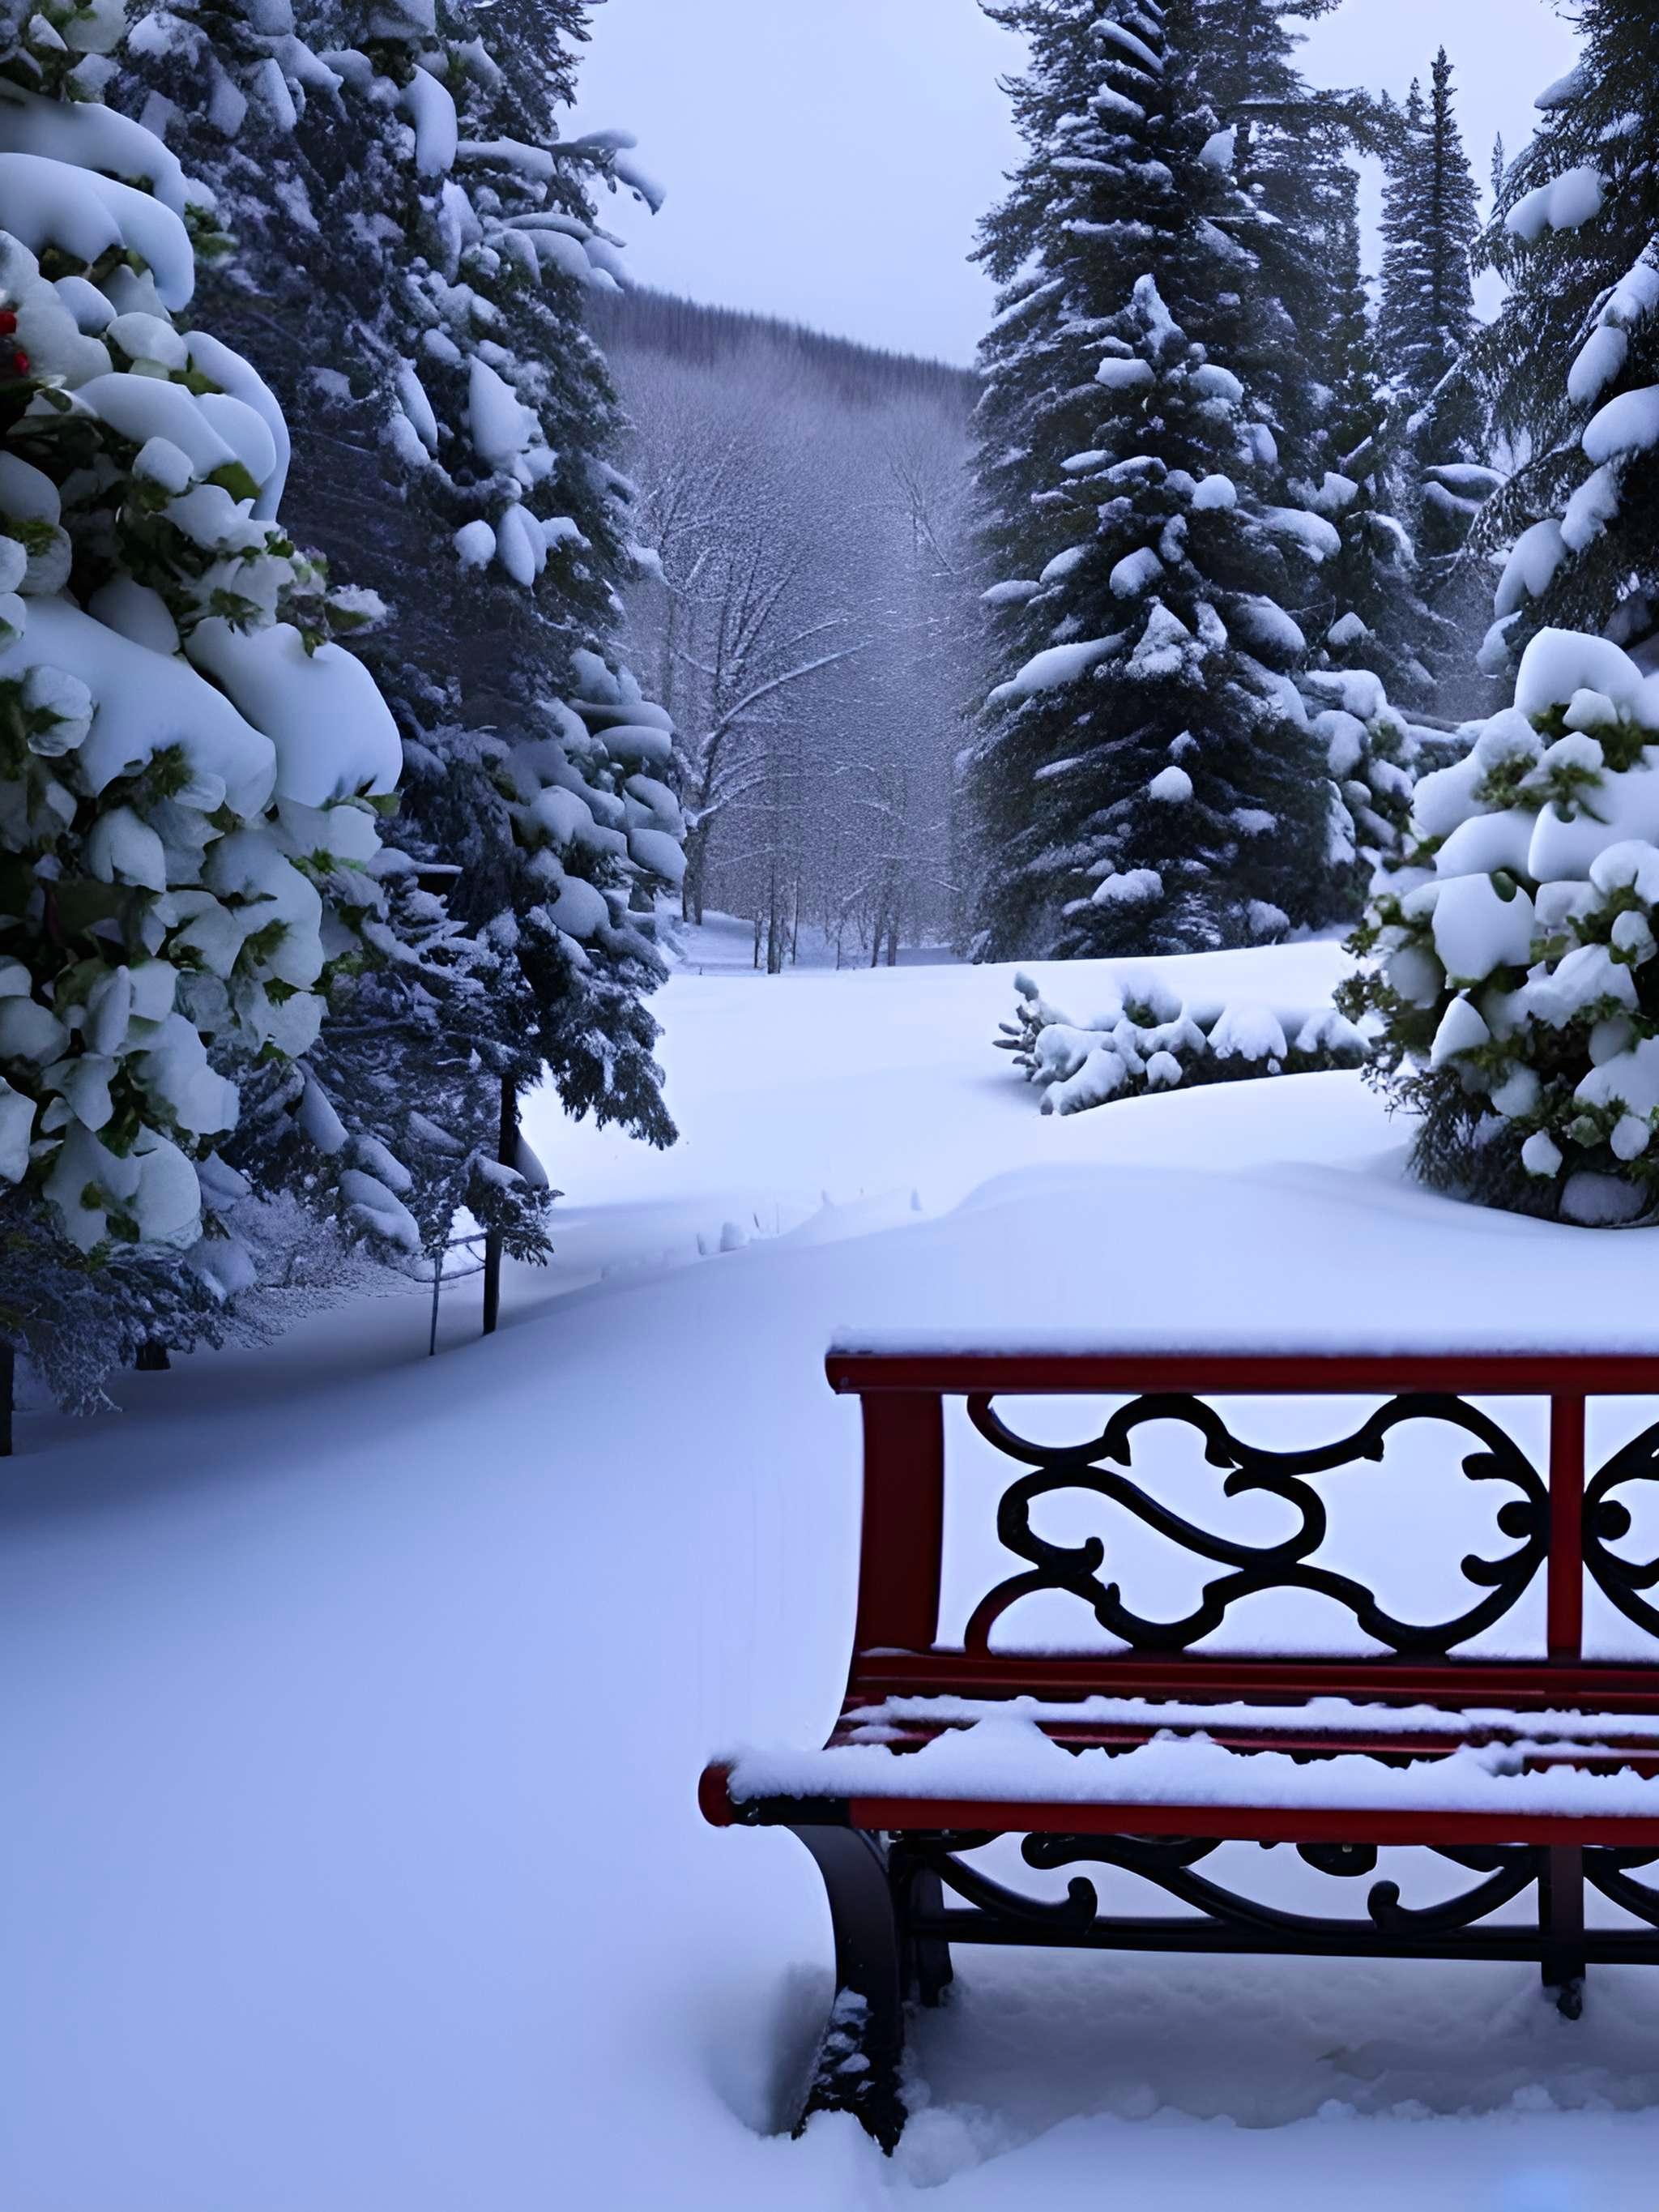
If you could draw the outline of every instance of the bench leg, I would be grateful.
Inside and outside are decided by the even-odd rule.
[[[884,1847],[874,1836],[852,1829],[816,1826],[791,1831],[811,1854],[822,1874],[830,1909],[835,1943],[836,1994],[795,2134],[817,2111],[849,2111],[889,2154],[896,2147],[906,2117],[898,2084],[904,2041],[904,1998],[900,1931]]]
[[[1550,1846],[1540,1850],[1539,1887],[1543,1980],[1565,2018],[1577,2019],[1582,2012],[1586,1962],[1584,1954],[1584,1896],[1582,1849],[1571,1846]]]
[[[903,1958],[905,1993],[930,2008],[940,2005],[954,1977],[950,1946],[943,1936],[918,1936],[910,1931],[909,1919],[912,1913],[937,1917],[944,1911],[944,1893],[939,1875],[931,1868],[905,1865],[900,1893],[905,1920]]]

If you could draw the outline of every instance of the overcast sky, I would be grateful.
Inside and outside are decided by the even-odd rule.
[[[1018,65],[1017,44],[984,19],[975,0],[601,0],[583,73],[580,123],[623,125],[639,137],[641,160],[669,189],[666,207],[653,220],[630,201],[610,204],[641,281],[708,301],[761,310],[877,344],[968,362],[988,317],[988,288],[968,259],[976,220],[995,200],[1017,149],[997,76]],[[1403,91],[1444,40],[1458,74],[1462,123],[1483,187],[1498,130],[1513,154],[1530,133],[1534,94],[1572,64],[1572,36],[1545,0],[1349,0],[1310,33],[1304,60],[1315,80]]]

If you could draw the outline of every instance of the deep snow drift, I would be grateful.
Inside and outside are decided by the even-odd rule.
[[[817,977],[676,979],[661,1002],[682,1149],[659,1158],[538,1115],[532,1136],[571,1201],[558,1266],[516,1280],[510,1327],[478,1345],[471,1292],[452,1294],[441,1358],[427,1362],[418,1296],[307,1326],[275,1350],[123,1378],[126,1413],[79,1428],[33,1415],[3,1488],[0,1895],[6,1902],[0,2202],[25,2212],[528,2212],[544,2207],[842,2209],[938,2187],[941,2206],[1304,2204],[1533,2212],[1650,2204],[1659,1977],[1601,1969],[1577,2027],[1557,2019],[1527,1969],[967,1954],[957,2001],[920,2033],[921,2112],[890,2165],[846,2121],[820,2121],[800,2144],[769,2134],[825,1994],[828,1935],[811,1867],[790,1838],[706,1831],[692,1796],[701,1760],[724,1741],[820,1741],[841,1692],[856,1541],[857,1413],[824,1389],[821,1354],[837,1331],[1110,1335],[1220,1329],[1585,1340],[1606,1326],[1659,1348],[1648,1233],[1597,1237],[1462,1210],[1401,1181],[1401,1139],[1354,1077],[1329,1075],[1210,1089],[1049,1120],[989,1044],[1012,995],[1008,971],[922,969]],[[1338,968],[1331,946],[1243,957],[1271,998]],[[1220,1875],[1266,1882],[1285,1855],[1248,1851]]]

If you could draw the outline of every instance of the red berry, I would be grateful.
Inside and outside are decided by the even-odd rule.
[[[9,309],[0,310],[0,335],[9,335],[15,331],[17,326],[16,314]]]

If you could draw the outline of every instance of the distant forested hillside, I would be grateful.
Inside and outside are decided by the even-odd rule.
[[[678,775],[688,820],[686,913],[716,908],[754,921],[758,959],[775,970],[788,963],[801,924],[821,926],[849,962],[890,957],[899,944],[957,933],[951,763],[975,679],[975,608],[968,543],[967,440],[977,384],[970,372],[858,345],[761,317],[641,290],[597,301],[592,319],[635,428],[625,464],[643,492],[641,539],[652,556],[651,574],[629,595],[641,676],[674,715],[679,734]]]
[[[708,306],[649,289],[597,295],[587,318],[593,335],[608,355],[622,350],[661,354],[705,368],[760,349],[793,357],[836,398],[860,405],[927,398],[967,410],[979,391],[975,372],[943,362],[871,347],[782,320],[740,310]]]

